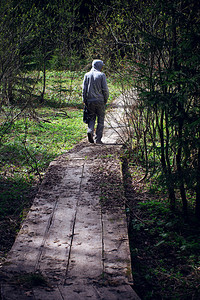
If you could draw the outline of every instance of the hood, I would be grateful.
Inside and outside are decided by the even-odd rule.
[[[92,66],[93,68],[99,71],[101,71],[102,68],[104,64],[102,60],[96,60],[98,59],[94,60],[93,59]]]

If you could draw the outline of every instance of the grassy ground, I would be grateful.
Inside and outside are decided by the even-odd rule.
[[[30,104],[32,106],[23,111],[4,135],[0,135],[1,139],[0,150],[0,249],[0,264],[6,254],[13,244],[15,237],[37,191],[38,185],[42,178],[49,164],[53,159],[71,148],[86,136],[86,125],[82,121],[83,106],[82,101],[82,88],[83,72],[65,72],[47,71],[46,91],[43,104],[38,100],[42,90],[42,76],[36,86],[34,92],[34,97],[35,101]],[[20,111],[20,105],[16,105],[11,107],[4,107],[0,114],[0,129],[2,129],[6,119],[10,120],[12,116],[17,115]],[[117,94],[116,89],[111,81],[108,78],[108,83],[110,91],[110,102]],[[34,76],[33,73],[28,75]]]

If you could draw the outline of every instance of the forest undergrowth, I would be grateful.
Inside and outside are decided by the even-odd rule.
[[[129,235],[134,285],[133,288],[143,300],[152,299],[156,300],[167,299],[181,300],[192,299],[199,299],[200,295],[200,270],[199,265],[200,261],[199,257],[200,249],[199,239],[200,233],[199,224],[192,213],[191,208],[188,221],[184,219],[181,209],[178,205],[174,214],[170,209],[167,194],[161,188],[158,179],[154,178],[147,180],[140,180],[144,175],[145,171],[140,161],[136,161],[133,154],[131,157],[123,156],[123,171],[125,194],[127,201],[127,210],[129,217]]]

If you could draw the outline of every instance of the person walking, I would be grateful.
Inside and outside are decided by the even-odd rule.
[[[91,70],[85,74],[83,82],[83,88],[82,92],[83,102],[87,105],[89,117],[88,127],[87,134],[89,143],[103,144],[101,140],[102,138],[104,125],[105,109],[105,105],[107,102],[109,96],[109,92],[108,88],[105,74],[101,71],[104,65],[102,60],[97,60],[93,60]],[[96,120],[97,118],[97,125],[95,137],[94,136],[94,129]]]

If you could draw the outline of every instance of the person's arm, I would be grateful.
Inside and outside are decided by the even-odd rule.
[[[102,90],[104,98],[104,103],[107,103],[107,101],[109,97],[109,89],[108,88],[105,74],[103,74],[102,86]]]
[[[83,102],[86,103],[87,99],[87,91],[88,85],[87,81],[87,77],[85,74],[83,82],[82,97]]]

